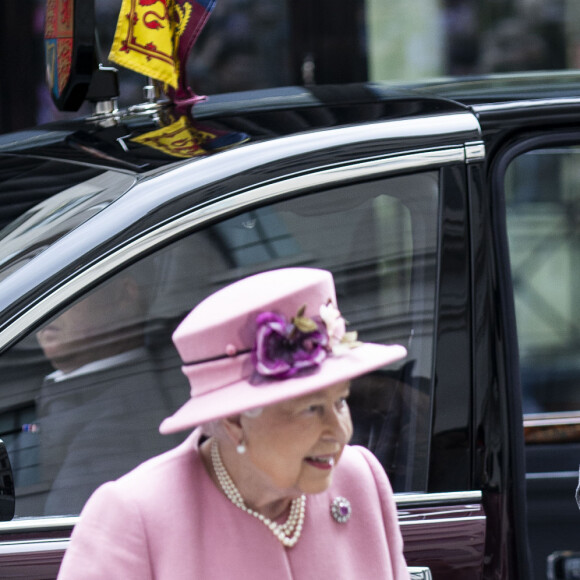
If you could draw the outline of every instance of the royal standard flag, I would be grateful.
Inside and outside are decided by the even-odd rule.
[[[250,138],[244,133],[225,131],[212,128],[194,121],[188,114],[184,114],[171,124],[154,131],[133,138],[130,140],[158,150],[170,156],[188,158],[201,155],[205,155],[214,151],[226,149],[246,141]]]
[[[160,129],[132,139],[134,141],[148,146],[161,151],[171,156],[188,158],[200,155],[208,154],[203,146],[204,142],[210,140],[215,136],[210,133],[202,131],[197,131],[185,115],[170,125]]]
[[[109,55],[109,59],[125,67],[161,81],[172,87],[177,88],[184,83],[185,58],[214,7],[215,0],[123,0],[112,47]]]

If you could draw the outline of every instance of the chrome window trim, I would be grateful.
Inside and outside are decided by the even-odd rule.
[[[471,107],[476,114],[483,113],[489,113],[503,111],[520,110],[525,109],[542,108],[560,106],[568,106],[573,105],[580,106],[580,98],[576,97],[563,97],[559,98],[533,99],[526,99],[518,101],[514,101],[473,105]]]
[[[465,143],[466,161],[467,163],[471,163],[483,161],[485,158],[485,144],[481,141],[477,141],[473,142]]]
[[[418,507],[422,507],[438,505],[455,505],[475,503],[480,503],[482,500],[482,490],[471,490],[469,491],[448,492],[434,493],[405,493],[395,494],[395,500],[397,508]]]
[[[69,538],[47,538],[49,539],[29,540],[18,540],[14,541],[0,542],[0,557],[4,555],[43,553],[64,552],[67,548],[70,542]]]
[[[432,518],[416,520],[405,520],[399,521],[399,525],[401,528],[406,527],[414,527],[424,525],[446,524],[469,521],[472,522],[476,521],[485,522],[487,517],[484,515],[473,515],[471,516],[436,518]]]
[[[152,198],[157,199],[166,190],[187,192],[191,190],[191,172],[195,171],[197,188],[205,186],[235,174],[284,159],[301,156],[326,150],[355,145],[360,143],[435,137],[457,138],[456,145],[481,142],[481,130],[476,117],[471,111],[459,113],[375,122],[323,130],[307,131],[298,134],[242,145],[215,155],[193,161],[189,160],[178,166],[163,169],[152,176],[157,182]],[[139,196],[147,195],[147,192],[140,192]],[[410,149],[402,154],[414,151]],[[146,175],[143,184],[148,180]],[[221,174],[216,177],[216,171]]]
[[[467,153],[465,145],[414,151],[361,161],[302,174],[233,194],[193,210],[130,242],[83,271],[48,295],[25,312],[0,333],[0,349],[25,332],[40,318],[77,294],[82,288],[99,280],[112,270],[118,268],[159,244],[166,242],[215,218],[267,200],[275,200],[291,193],[296,193],[317,187],[343,183],[362,178],[383,176],[411,169],[420,170],[452,164],[465,162]],[[115,206],[121,215],[124,201],[128,203],[136,196],[132,195],[127,199],[121,198]],[[95,224],[109,217],[110,213],[106,210],[94,218]],[[148,184],[150,188],[158,180],[150,180]],[[132,193],[137,193],[138,185]]]
[[[532,472],[526,473],[525,478],[527,480],[552,480],[556,479],[567,480],[569,479],[575,482],[579,479],[579,471],[563,471],[561,472]],[[570,494],[573,494],[573,488]]]
[[[27,533],[31,532],[36,533],[71,529],[78,521],[80,516],[54,516],[52,517],[26,517],[6,522],[0,522],[0,536],[8,534],[16,534],[25,532]]]
[[[565,412],[537,413],[533,414],[525,414],[523,419],[524,423],[524,427],[560,426],[580,424],[580,412],[567,411]]]

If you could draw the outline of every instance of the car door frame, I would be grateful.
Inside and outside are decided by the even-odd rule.
[[[564,543],[575,526],[568,521],[555,520],[558,509],[562,509],[568,499],[565,511],[575,508],[574,491],[578,483],[578,470],[572,469],[571,454],[580,452],[580,411],[566,414],[544,413],[537,415],[524,414],[521,403],[523,396],[521,383],[513,288],[507,229],[504,177],[509,164],[518,156],[528,151],[545,148],[580,144],[579,100],[575,99],[555,107],[553,101],[540,101],[528,106],[513,125],[508,139],[495,139],[493,156],[489,161],[489,178],[491,189],[493,220],[496,225],[496,245],[500,254],[499,262],[503,265],[502,293],[515,335],[508,340],[511,360],[519,363],[512,365],[506,391],[516,393],[520,401],[519,406],[515,398],[512,402],[514,415],[519,412],[523,423],[523,433],[516,433],[524,450],[521,460],[524,464],[525,486],[519,491],[526,504],[519,507],[526,513],[526,529],[517,532],[527,534],[533,571],[545,570],[550,553],[573,549],[572,545]],[[491,107],[481,107],[481,113],[484,117],[496,111]],[[510,114],[510,108],[503,107],[502,114]]]
[[[28,281],[24,270],[10,289],[25,288],[26,307],[19,296],[8,301],[0,328],[0,350],[7,347],[81,293],[139,257],[209,222],[263,202],[294,195],[329,185],[416,170],[442,167],[442,177],[454,183],[454,195],[441,204],[442,241],[438,256],[444,262],[439,271],[440,283],[447,290],[438,294],[438,337],[443,336],[448,322],[453,323],[454,313],[443,319],[440,313],[452,310],[456,292],[461,295],[462,321],[468,326],[445,346],[439,345],[436,354],[436,395],[443,403],[456,394],[457,383],[449,369],[449,359],[460,340],[469,340],[463,354],[461,385],[465,395],[460,449],[466,462],[465,490],[443,489],[436,476],[437,462],[454,459],[446,438],[431,462],[427,494],[402,494],[396,498],[402,516],[401,525],[409,550],[435,534],[442,524],[448,524],[451,532],[445,537],[456,547],[458,537],[464,539],[466,526],[472,526],[479,541],[487,543],[480,562],[505,541],[504,548],[486,564],[488,571],[522,571],[521,541],[509,535],[520,515],[511,508],[513,498],[506,486],[520,473],[512,468],[512,451],[503,458],[502,471],[490,487],[486,482],[487,471],[478,465],[479,435],[485,424],[487,440],[502,441],[492,451],[499,455],[507,438],[506,425],[488,424],[481,418],[476,401],[486,399],[490,386],[475,380],[477,363],[483,361],[478,345],[473,345],[471,323],[479,313],[481,301],[487,306],[492,290],[487,282],[479,280],[474,263],[485,253],[485,273],[492,267],[490,240],[473,235],[474,208],[483,202],[483,165],[485,154],[476,117],[465,110],[452,115],[374,123],[370,126],[330,129],[318,141],[309,135],[280,138],[274,143],[258,143],[184,166],[143,179],[112,206],[48,249],[48,263],[59,260],[58,252],[65,244],[70,249],[59,268],[44,272],[39,282]],[[54,566],[61,556],[76,518],[36,518],[0,524],[0,568],[19,555],[30,554],[38,566]],[[445,573],[445,578],[481,578],[481,566],[472,567],[467,577],[461,568],[473,547],[467,545],[453,561],[438,567],[435,558],[432,572]],[[508,424],[514,414],[504,398],[498,402]],[[459,249],[453,250],[456,236],[463,236]],[[445,434],[435,418],[435,434]],[[488,335],[497,336],[498,328],[487,328]],[[71,240],[83,240],[81,246],[71,244]],[[495,375],[501,372],[500,364],[492,370]],[[457,291],[457,264],[461,280]],[[291,178],[283,174],[291,165]],[[409,564],[426,564],[411,558]],[[472,296],[472,288],[484,288]],[[195,203],[189,197],[195,189]],[[485,223],[475,224],[484,229]]]

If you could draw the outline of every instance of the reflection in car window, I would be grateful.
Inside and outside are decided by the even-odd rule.
[[[147,458],[175,445],[183,435],[171,439],[158,433],[159,422],[189,397],[189,388],[170,338],[173,330],[191,308],[207,295],[239,278],[267,269],[302,265],[332,270],[343,315],[365,341],[402,344],[408,348],[408,357],[400,363],[358,379],[350,400],[355,432],[352,442],[370,447],[386,468],[396,491],[422,491],[426,489],[432,376],[437,234],[438,180],[437,171],[344,186],[281,201],[230,217],[175,242],[121,272],[57,316],[0,357],[0,424],[17,472],[17,516],[78,513],[93,489],[104,481],[117,477]]]
[[[77,171],[70,174],[57,165],[53,170],[55,174],[50,185],[57,191],[10,222],[0,232],[0,279],[4,278],[43,251],[49,245],[100,211],[125,192],[134,182],[135,177],[111,171],[84,170],[84,174]],[[9,200],[13,196],[23,197],[23,191],[34,200],[34,187],[41,188],[46,187],[47,176],[38,177],[33,173],[26,175],[19,175],[2,184],[1,205],[3,196]],[[4,209],[0,206],[0,213]]]
[[[76,164],[65,163],[53,160],[23,157],[15,155],[4,155],[0,153],[0,230],[7,226],[29,209],[44,200],[77,184],[95,177],[103,172],[103,170]],[[1,142],[3,136],[0,136],[0,151],[2,148]]]
[[[580,172],[580,149],[572,147],[535,150],[517,157],[508,168],[505,184],[506,188],[507,220],[515,301],[525,413],[563,412],[580,410],[580,393],[578,386],[580,379],[580,286],[577,279],[580,263]]]

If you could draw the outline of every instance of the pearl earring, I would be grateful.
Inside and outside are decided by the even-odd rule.
[[[243,440],[237,445],[236,449],[237,453],[241,455],[245,453],[246,451],[246,447],[243,441]]]

